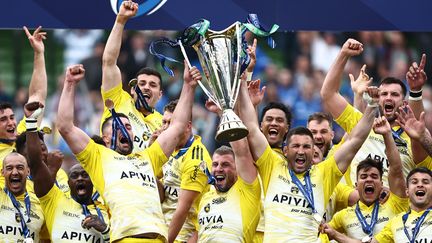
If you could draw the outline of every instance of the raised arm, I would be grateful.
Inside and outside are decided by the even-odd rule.
[[[26,125],[27,129],[26,136],[26,143],[27,155],[29,162],[29,166],[31,175],[33,179],[34,185],[34,190],[37,197],[39,198],[47,194],[51,189],[53,187],[55,178],[52,177],[49,169],[45,163],[42,160],[41,142],[38,134],[37,127],[37,123],[38,117],[42,115],[43,111],[43,105],[39,102],[33,102],[25,105],[24,110],[26,117]]]
[[[383,115],[382,117],[375,118],[373,128],[375,133],[383,135],[385,145],[386,147],[385,152],[389,162],[389,167],[388,178],[390,191],[397,196],[401,198],[405,198],[407,197],[405,188],[406,186],[404,178],[403,171],[402,163],[399,152],[393,138],[391,131],[391,127],[389,123]]]
[[[198,83],[198,80],[201,80],[201,75],[199,71],[196,67],[189,68],[185,62],[184,77],[184,82],[183,86],[178,103],[175,109],[172,117],[172,121],[170,125],[166,130],[162,132],[156,140],[160,145],[166,156],[169,158],[178,143],[180,135],[183,134],[188,122],[190,121],[192,112],[192,106],[194,101],[194,97],[195,89]]]
[[[363,52],[363,45],[359,42],[353,39],[348,39],[344,44],[340,52],[326,76],[322,87],[320,92],[323,103],[325,108],[335,119],[339,117],[347,105],[348,103],[345,99],[339,92],[339,90],[343,76],[343,72],[344,68],[350,57],[358,55]]]
[[[248,137],[247,137],[252,155],[254,161],[256,161],[264,152],[268,144],[267,140],[264,135],[260,130],[258,123],[258,119],[253,105],[249,96],[248,91],[247,85],[245,81],[242,81],[237,102],[239,107],[242,107],[239,110],[239,116],[249,131]]]
[[[409,93],[409,104],[415,116],[415,118],[419,119],[421,114],[424,110],[422,98],[422,89],[427,80],[427,76],[424,70],[426,63],[426,56],[427,55],[423,54],[419,65],[414,61],[406,74],[406,79],[408,82],[410,90]],[[419,141],[415,139],[411,141],[411,147],[413,156],[413,160],[416,164],[421,162],[426,158],[428,154]]]
[[[340,171],[345,173],[355,155],[358,151],[367,137],[371,130],[378,106],[379,91],[377,87],[368,87],[367,91],[371,99],[370,99],[363,115],[359,122],[347,136],[345,141],[335,153],[334,157]]]
[[[79,82],[84,76],[85,70],[82,64],[77,64],[67,68],[65,78],[64,85],[60,99],[58,108],[58,112],[56,125],[61,135],[65,140],[71,150],[75,154],[77,154],[84,150],[87,145],[90,141],[90,137],[83,131],[79,128],[74,125],[74,111],[75,89]]]
[[[43,40],[47,39],[46,38],[46,32],[42,32],[42,27],[40,26],[31,34],[25,25],[23,28],[26,35],[34,51],[34,56],[33,71],[29,87],[29,96],[28,103],[35,102],[39,102],[45,105],[47,94],[47,77],[45,65],[44,50],[44,45]]]
[[[257,176],[257,170],[254,164],[254,161],[251,154],[248,143],[247,138],[244,138],[239,140],[231,142],[230,144],[232,148],[235,155],[235,159],[236,169],[239,176],[246,182],[250,184],[252,184],[255,180]]]
[[[373,79],[374,78],[369,78],[369,76],[366,72],[366,64],[364,64],[361,69],[359,75],[356,80],[352,74],[349,74],[350,81],[352,90],[353,90],[354,94],[354,99],[353,106],[357,109],[363,113],[366,107],[365,101],[364,103],[363,100],[363,94],[371,83]]]
[[[426,153],[426,155],[432,156],[432,139],[431,134],[425,125],[425,114],[423,111],[420,115],[420,119],[417,120],[410,106],[406,106],[406,111],[402,108],[400,108],[398,116],[397,122],[405,131],[411,139],[412,145],[419,144]],[[420,161],[414,161],[418,163],[422,161]]]
[[[125,25],[128,20],[135,15],[138,9],[138,4],[132,1],[123,1],[121,5],[113,27],[110,34],[105,47],[102,59],[102,91],[108,91],[122,82],[121,77],[121,72],[117,64],[117,60],[119,56],[122,40],[122,36]]]

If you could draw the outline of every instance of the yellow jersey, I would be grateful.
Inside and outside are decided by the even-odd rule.
[[[387,224],[382,231],[377,234],[374,238],[380,243],[409,243],[409,240],[405,233],[404,228],[403,217],[407,212],[403,212],[392,219]],[[432,242],[432,213],[429,212],[419,229],[418,235],[416,236],[415,241],[417,243],[426,243]],[[418,212],[411,210],[406,221],[405,225],[410,237],[413,237],[413,230],[417,222],[422,215],[425,211]]]
[[[111,226],[111,241],[115,241],[123,238],[146,233],[158,233],[167,240],[168,230],[162,212],[158,191],[155,174],[159,174],[163,165],[168,159],[164,154],[162,149],[157,141],[153,143],[150,147],[141,152],[125,156],[90,140],[88,144],[84,150],[76,155],[77,159],[89,174],[94,186],[104,200],[109,209]]]
[[[152,114],[145,116],[135,108],[135,102],[132,96],[122,89],[121,81],[118,85],[107,91],[102,91],[102,97],[104,102],[108,99],[112,100],[114,104],[114,108],[117,113],[122,113],[129,117],[129,120],[132,126],[132,129],[134,136],[133,140],[134,144],[134,152],[139,152],[144,150],[148,145],[149,140],[153,132],[158,129],[162,127],[162,116],[159,112],[155,111]],[[105,105],[101,120],[101,127],[104,120],[112,115]]]
[[[22,231],[22,227],[19,221],[19,215],[17,218],[17,211],[14,206],[11,200],[4,190],[4,188],[0,187],[0,242],[10,243],[23,242],[24,238]],[[30,222],[27,223],[27,226],[30,232],[30,235],[34,242],[39,242],[40,239],[48,239],[48,237],[44,223],[45,218],[40,204],[38,199],[35,194],[31,193],[27,193],[30,197]],[[24,200],[24,193],[16,198],[20,205],[20,210],[24,218],[27,222],[28,218]]]
[[[265,196],[264,213],[265,211],[265,225],[264,242],[316,242],[319,224],[314,218],[311,207],[305,197],[299,189],[293,182],[288,169],[288,163],[268,147],[256,162],[263,184]],[[334,189],[342,177],[342,173],[338,168],[333,156],[331,156],[324,161],[317,165],[313,165],[310,170],[310,178],[313,190],[313,195],[315,207],[319,215],[323,216],[331,195]],[[304,184],[304,174],[297,174],[298,179]]]
[[[424,159],[426,160],[424,160],[418,164],[417,163],[417,167],[425,167],[429,169],[430,170],[432,170],[432,157],[430,156],[428,156]]]
[[[257,178],[251,185],[247,183],[238,176],[237,180],[228,192],[218,192],[213,186],[209,192],[205,193],[200,203],[198,216],[199,222],[198,242],[252,242],[260,216],[260,185]]]
[[[180,151],[175,151],[163,167],[163,180],[165,195],[165,199],[162,205],[162,210],[164,214],[167,225],[169,225],[172,220],[173,216],[178,204],[180,189],[194,191],[200,193],[200,196],[196,198],[190,209],[182,228],[177,237],[176,240],[183,242],[186,242],[197,229],[197,210],[203,193],[208,192],[207,175],[200,169],[200,165],[203,160],[207,167],[211,167],[212,160],[205,146],[203,145],[199,136],[195,135],[192,143],[187,151],[182,156],[177,156]]]
[[[383,136],[375,133],[372,130],[369,135],[355,156],[349,168],[345,174],[346,183],[350,186],[354,186],[356,179],[356,169],[359,163],[366,158],[371,158],[383,162],[383,174],[382,179],[384,186],[389,187],[388,182],[388,173],[389,163],[385,153],[385,146]],[[359,121],[363,114],[349,104],[341,114],[335,121],[349,134]],[[412,159],[411,141],[408,135],[404,131],[399,136],[407,143],[404,145],[396,144],[402,161],[403,168],[403,172],[406,177],[410,171],[416,167]],[[401,127],[395,126],[391,129],[397,130]]]
[[[343,183],[339,182],[333,192],[330,198],[330,200],[326,208],[326,212],[324,216],[325,221],[329,223],[333,216],[333,215],[339,211],[348,207],[349,197],[350,195],[355,189]]]
[[[342,233],[344,233],[351,238],[360,240],[369,235],[364,233],[361,225],[359,220],[356,215],[356,205],[355,205],[342,210],[335,214],[329,225],[336,230]],[[390,220],[394,217],[402,212],[405,212],[409,207],[409,198],[400,198],[391,192],[388,200],[383,205],[379,205],[377,222],[373,230],[373,235],[374,235],[381,231],[388,222]],[[358,203],[359,209],[369,225],[372,217],[372,212],[374,208],[375,203],[369,206],[366,205],[360,201]]]
[[[51,241],[58,243],[65,242],[97,242],[104,243],[101,233],[92,228],[88,229],[83,228],[81,224],[85,217],[83,213],[83,207],[79,203],[67,196],[57,186],[53,186],[48,193],[39,199],[42,207]],[[107,210],[102,206],[98,205],[99,212],[102,216],[105,223],[109,225]],[[94,205],[88,205],[87,207],[91,215],[99,215]]]
[[[56,185],[61,191],[65,193],[69,193],[70,189],[68,183],[68,176],[66,172],[61,168],[60,168],[56,175]]]

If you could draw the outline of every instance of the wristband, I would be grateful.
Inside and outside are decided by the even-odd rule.
[[[26,130],[29,132],[36,132],[37,130],[37,119],[33,118],[27,118],[25,119],[26,125]]]
[[[413,101],[417,101],[422,100],[422,91],[424,90],[420,89],[422,90],[416,91],[410,90],[409,93],[409,100]]]
[[[409,98],[410,101],[421,101],[422,100],[422,96],[414,97],[410,95]]]
[[[376,102],[372,99],[367,92],[364,92],[363,94],[363,98],[365,102],[366,102],[368,107],[378,107],[378,102]]]
[[[109,231],[110,233],[110,228],[108,224],[107,227],[101,232],[103,240],[106,242],[109,242],[110,240],[110,236]]]
[[[253,72],[246,71],[246,80],[248,81],[252,80],[252,78]]]

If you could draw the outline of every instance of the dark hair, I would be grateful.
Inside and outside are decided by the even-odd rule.
[[[224,145],[222,145],[222,146],[216,149],[213,154],[224,155],[232,155],[234,159],[235,157],[234,153],[231,147]]]
[[[276,102],[270,102],[269,104],[264,107],[261,114],[261,118],[260,120],[262,121],[267,111],[271,109],[277,109],[282,110],[285,114],[286,120],[289,128],[291,124],[292,115],[290,109],[282,103]]]
[[[102,128],[101,131],[102,129],[102,133],[108,124],[110,120],[111,121],[113,117],[111,116],[107,117],[103,122],[102,124]],[[117,113],[118,117],[123,117],[128,119],[129,121],[129,117],[123,113]]]
[[[418,173],[422,173],[427,174],[431,177],[432,177],[432,171],[429,169],[425,167],[420,167],[416,168],[410,171],[408,175],[407,174],[406,183],[406,184],[408,188],[409,180],[414,174]]]
[[[101,145],[106,146],[106,144],[103,139],[103,138],[98,135],[95,135],[91,136],[91,139],[96,143]]]
[[[308,128],[304,127],[295,127],[297,128],[290,129],[287,135],[286,140],[286,144],[289,144],[290,140],[293,135],[304,135],[309,136],[314,142],[313,137],[313,135],[311,131]]]
[[[375,160],[371,158],[366,158],[359,163],[357,167],[356,172],[357,178],[360,170],[363,169],[367,171],[368,170],[371,168],[375,168],[379,171],[380,177],[381,178],[382,178],[383,172],[383,166],[382,162]]]
[[[167,112],[173,113],[178,103],[178,99],[171,101],[166,105],[164,107],[164,111],[169,111]]]
[[[160,88],[162,85],[162,78],[160,73],[154,69],[147,67],[143,67],[145,68],[141,68],[136,74],[137,79],[139,75],[143,74],[150,75],[158,77],[160,82],[159,81]]]
[[[2,111],[6,109],[10,109],[13,110],[13,108],[11,104],[7,102],[0,102],[0,111]]]
[[[324,121],[328,121],[330,128],[332,128],[333,118],[330,113],[324,112],[316,112],[312,114],[308,117],[308,123],[314,120],[315,120],[319,123],[320,123]]]
[[[17,136],[17,138],[15,142],[15,148],[18,153],[23,154],[25,146],[26,146],[26,135],[27,131],[24,131],[24,132]],[[38,131],[38,133],[40,140],[44,141],[44,134],[42,132]]]
[[[384,84],[398,84],[400,85],[402,89],[402,93],[404,97],[405,97],[407,93],[407,89],[405,84],[399,79],[392,77],[387,77],[382,80],[381,81],[379,86],[383,85]]]

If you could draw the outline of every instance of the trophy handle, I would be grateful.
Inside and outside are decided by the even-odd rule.
[[[217,103],[217,100],[205,87],[201,82],[201,80],[199,80],[198,83],[204,92],[214,104],[216,104],[219,109],[222,110],[221,106],[220,106],[218,101]],[[182,44],[181,40],[178,41],[182,53],[184,58],[185,59],[187,64],[189,68],[193,68],[192,67],[189,60],[183,45]]]

